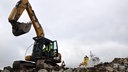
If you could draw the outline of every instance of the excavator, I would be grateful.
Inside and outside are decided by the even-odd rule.
[[[45,37],[43,29],[37,18],[35,13],[34,12],[34,11],[31,6],[31,5],[28,0],[20,0],[20,2],[19,0],[13,9],[8,19],[12,27],[12,32],[14,36],[19,36],[25,34],[29,32],[31,28],[31,26],[32,24],[34,28],[37,36],[32,38],[34,39],[34,41],[33,50],[31,55],[26,56],[24,61],[14,61],[13,66],[13,68],[19,68],[23,65],[27,67],[35,67],[39,66],[42,62],[50,65],[55,66],[58,64],[56,63],[61,63],[61,55],[62,54],[58,53],[58,45],[56,40],[54,41],[51,40]],[[23,22],[19,22],[18,19],[21,17],[22,13],[26,10],[31,21],[27,23]]]

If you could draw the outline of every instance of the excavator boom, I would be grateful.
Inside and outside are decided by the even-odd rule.
[[[19,0],[21,1],[17,2],[16,6],[14,7],[8,19],[9,19],[10,24],[11,23],[13,31],[13,34],[16,36],[18,36],[26,33],[29,32],[29,31],[31,27],[31,23],[28,23],[18,22],[18,20],[24,11],[25,10],[27,10],[28,16],[29,14],[30,20],[31,20],[36,32],[36,34],[38,37],[43,36],[44,38],[44,33],[42,28],[33,10],[32,9],[32,8],[29,2],[27,1],[29,0]]]

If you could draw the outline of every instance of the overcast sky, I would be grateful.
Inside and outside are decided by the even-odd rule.
[[[128,57],[128,27],[128,0],[37,0],[29,0],[45,32],[45,37],[46,37],[52,40],[57,40],[58,42],[59,47],[59,51],[62,55],[62,57],[68,67],[77,67],[83,60],[84,55],[88,55],[91,50],[96,56],[100,57],[101,61],[111,61],[113,58],[118,57]],[[18,0],[0,0],[0,50],[0,68],[7,66],[12,64],[14,60],[24,60],[25,52],[28,46],[29,47],[34,42],[32,38],[36,36],[35,33],[34,29],[32,28],[30,32],[24,35],[17,37],[13,36],[11,26],[9,22],[8,21],[8,17],[13,7],[14,7]],[[25,12],[19,20],[20,21],[28,22],[30,20],[26,12]],[[31,53],[31,51],[32,47],[28,50],[27,54]]]

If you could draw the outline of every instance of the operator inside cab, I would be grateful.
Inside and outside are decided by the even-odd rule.
[[[46,57],[52,57],[52,53],[51,53],[53,49],[52,46],[52,44],[50,43],[46,45],[44,49],[44,52]]]

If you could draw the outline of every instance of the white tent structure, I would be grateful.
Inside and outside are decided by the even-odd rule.
[[[96,65],[100,63],[100,58],[96,56],[90,51],[90,56],[87,67],[94,67],[94,65]]]

